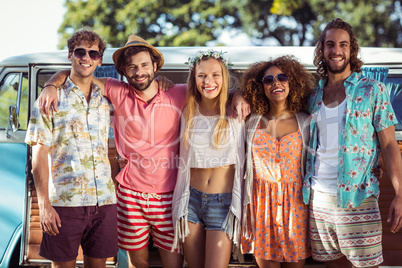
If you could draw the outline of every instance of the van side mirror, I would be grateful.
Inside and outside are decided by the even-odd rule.
[[[18,118],[17,109],[16,105],[11,105],[10,104],[9,109],[8,126],[7,126],[5,134],[6,134],[6,138],[10,138],[9,130],[11,129],[14,133],[15,132],[18,130]]]

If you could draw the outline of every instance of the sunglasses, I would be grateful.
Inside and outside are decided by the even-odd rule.
[[[289,78],[286,74],[282,73],[280,73],[275,76],[271,75],[264,76],[262,80],[263,84],[267,85],[271,85],[274,82],[275,78],[281,83],[283,83],[288,82]]]
[[[88,52],[90,58],[95,61],[97,60],[102,56],[100,52],[95,50],[93,50],[87,51],[86,49],[82,48],[77,48],[79,49],[75,49],[73,53],[76,58],[83,58],[87,53]]]

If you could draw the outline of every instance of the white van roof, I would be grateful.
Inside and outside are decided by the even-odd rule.
[[[235,69],[246,69],[251,63],[270,59],[289,54],[297,57],[308,69],[315,69],[313,62],[314,51],[315,47],[309,46],[298,47],[274,46],[257,46],[255,47],[158,47],[164,56],[165,60],[164,69],[177,69],[188,68],[184,63],[191,57],[195,55],[198,50],[205,50],[212,49],[225,52],[226,50],[228,56],[231,60]],[[402,68],[402,48],[385,48],[363,47],[361,49],[360,56],[366,66],[374,66],[396,68]],[[67,50],[59,50],[61,51],[26,54],[7,58],[0,62],[0,66],[26,66],[30,63],[37,64],[41,63],[50,64],[70,64],[67,58]],[[104,65],[113,64],[112,55],[117,48],[107,48],[104,55],[103,62]]]

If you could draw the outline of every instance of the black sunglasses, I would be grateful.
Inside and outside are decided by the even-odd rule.
[[[275,78],[281,83],[283,83],[288,82],[289,78],[286,74],[282,73],[280,73],[275,76],[271,75],[264,76],[262,80],[263,84],[267,85],[271,85],[274,82]]]
[[[73,53],[76,58],[82,58],[87,54],[87,50],[83,48],[77,48],[79,49],[75,49]],[[97,60],[102,56],[100,52],[95,50],[89,50],[88,53],[90,58],[95,61],[96,60]]]

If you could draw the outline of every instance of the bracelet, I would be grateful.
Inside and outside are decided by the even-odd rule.
[[[53,84],[49,84],[45,85],[42,89],[43,90],[45,88],[49,86],[51,86],[55,87],[56,91],[57,89],[57,87]]]

